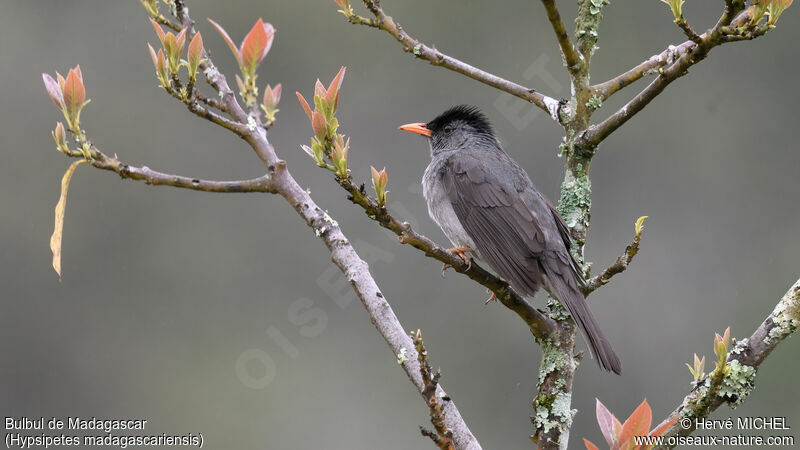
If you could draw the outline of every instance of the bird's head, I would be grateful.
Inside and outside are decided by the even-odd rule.
[[[429,122],[425,123],[412,123],[401,126],[399,129],[428,137],[431,149],[431,155],[435,156],[440,153],[479,147],[488,144],[497,144],[493,129],[486,116],[473,106],[461,105],[449,109]]]

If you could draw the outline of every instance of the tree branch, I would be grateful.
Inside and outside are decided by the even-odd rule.
[[[778,345],[800,327],[800,278],[794,284],[780,300],[770,315],[766,318],[749,338],[738,341],[728,357],[728,363],[737,361],[738,370],[728,375],[721,382],[722,386],[728,380],[738,376],[741,381],[728,383],[732,386],[740,388],[732,398],[727,389],[724,396],[718,388],[714,389],[711,381],[701,380],[697,387],[685,397],[681,403],[662,424],[666,423],[674,417],[687,418],[691,419],[691,426],[687,428],[682,427],[679,420],[672,424],[662,436],[666,439],[673,439],[678,436],[687,436],[695,430],[696,419],[702,419],[725,403],[738,404],[753,389],[757,369]]]
[[[549,114],[555,121],[560,122],[559,112],[563,105],[559,100],[542,94],[536,91],[482,70],[462,61],[447,55],[432,47],[428,46],[406,33],[402,26],[383,11],[379,1],[369,0],[364,0],[364,4],[374,15],[375,19],[364,18],[354,14],[346,15],[351,23],[365,25],[386,31],[402,44],[405,51],[436,66],[440,66],[461,74],[487,85],[498,89],[532,103]]]
[[[277,193],[271,175],[267,174],[257,178],[231,181],[216,181],[182,176],[155,171],[146,166],[138,167],[125,164],[118,160],[116,156],[110,158],[95,148],[93,150],[97,155],[88,161],[96,168],[116,172],[121,178],[143,181],[149,185],[157,185],[168,186],[206,192],[227,193],[241,193],[252,192]]]
[[[632,83],[653,70],[658,69],[659,76],[637,95],[620,109],[602,122],[591,126],[578,137],[576,145],[585,149],[592,149],[644,108],[672,82],[688,73],[688,69],[704,59],[713,48],[728,42],[753,39],[763,35],[771,29],[767,24],[746,30],[739,30],[737,26],[742,26],[750,20],[749,9],[741,13],[731,21],[732,27],[725,26],[727,12],[732,9],[726,6],[726,12],[715,27],[702,34],[696,42],[688,41],[678,47],[671,47],[618,77],[592,88],[601,98],[605,98]]]
[[[670,84],[677,79],[688,73],[690,67],[706,57],[713,45],[695,45],[687,48],[686,53],[682,54],[671,66],[661,70],[659,76],[648,86],[620,109],[602,122],[591,126],[578,138],[577,145],[583,148],[594,148],[611,134],[643,109]]]
[[[702,40],[699,35],[697,35],[688,22],[684,17],[675,20],[676,25],[682,30],[689,40],[698,44],[702,44]]]
[[[608,283],[613,276],[626,270],[633,259],[638,253],[643,231],[643,222],[648,216],[643,216],[636,221],[635,234],[631,244],[627,246],[623,254],[616,259],[615,263],[606,268],[603,272],[587,281],[583,289],[584,296],[587,296],[600,287]]]
[[[450,397],[444,397],[440,399],[437,395],[438,382],[440,378],[441,374],[438,370],[434,372],[431,367],[428,360],[428,354],[421,336],[421,331],[417,329],[416,333],[412,332],[410,335],[413,340],[417,354],[417,358],[420,364],[420,371],[425,387],[422,394],[425,399],[430,411],[431,422],[434,426],[435,431],[431,431],[424,428],[420,427],[422,434],[432,439],[441,450],[455,450],[452,433],[446,426],[446,417],[442,403],[451,401]]]
[[[696,44],[691,41],[687,41],[677,46],[671,45],[662,52],[653,56],[627,71],[605,82],[592,86],[591,89],[594,95],[604,101],[615,93],[624,88],[637,81],[646,75],[657,74],[659,68],[673,64],[679,57],[686,53],[689,48]]]
[[[574,79],[580,76],[581,57],[575,49],[566,30],[565,26],[560,16],[555,0],[541,0],[544,6],[549,20],[556,36],[569,72]]]

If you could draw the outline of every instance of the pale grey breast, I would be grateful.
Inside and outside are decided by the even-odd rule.
[[[448,158],[443,155],[438,155],[431,162],[426,169],[422,180],[423,188],[423,195],[426,200],[429,216],[434,220],[454,246],[467,246],[473,249],[477,247],[464,229],[461,223],[456,215],[448,198],[447,193],[441,179],[441,171]],[[478,257],[477,252],[472,252]]]

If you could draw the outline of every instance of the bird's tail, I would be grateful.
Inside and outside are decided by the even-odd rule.
[[[550,285],[547,290],[561,302],[568,310],[584,336],[592,354],[597,360],[602,369],[619,374],[621,373],[621,362],[601,330],[584,297],[574,280],[567,280],[572,274],[568,273],[562,274],[549,270],[549,263],[545,268],[546,278]]]

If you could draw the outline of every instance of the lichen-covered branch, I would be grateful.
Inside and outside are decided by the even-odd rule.
[[[799,278],[780,300],[774,309],[749,338],[738,341],[726,360],[730,365],[730,371],[718,380],[712,380],[713,376],[706,377],[685,397],[681,403],[668,417],[664,424],[675,417],[691,419],[692,426],[684,429],[678,420],[669,427],[662,436],[666,439],[672,439],[677,436],[687,436],[695,430],[695,420],[705,418],[722,405],[726,403],[734,407],[743,401],[754,387],[756,374],[759,367],[776,347],[800,327],[800,280]]]
[[[510,94],[532,103],[549,114],[554,120],[560,121],[560,108],[564,106],[556,99],[542,94],[533,89],[528,88],[478,68],[445,54],[438,50],[425,44],[409,35],[393,18],[384,12],[379,1],[369,0],[364,0],[364,5],[374,14],[374,19],[364,18],[351,13],[346,16],[351,23],[365,25],[386,31],[402,44],[404,51],[411,53],[418,58],[429,62],[430,64],[443,67]]]

